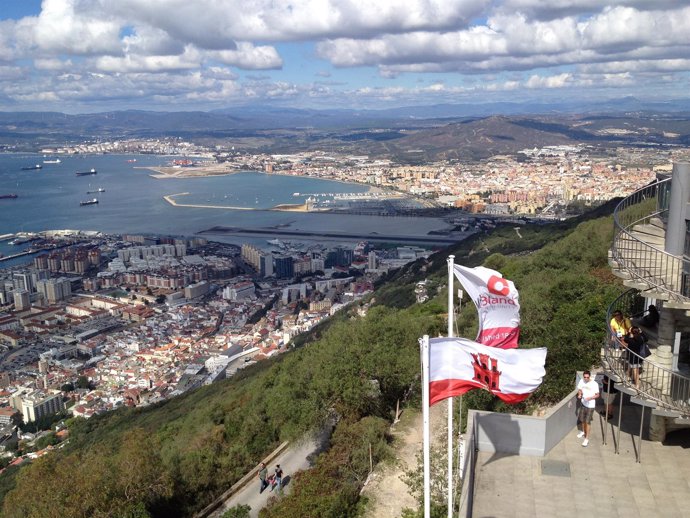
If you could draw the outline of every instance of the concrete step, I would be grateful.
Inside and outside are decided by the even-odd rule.
[[[627,271],[618,269],[611,270],[614,275],[624,280],[632,279],[631,278],[631,276]]]
[[[655,408],[651,411],[653,415],[657,415],[662,417],[673,418],[678,418],[682,416],[682,413],[678,411],[664,408]]]
[[[648,222],[649,225],[652,225],[660,228],[665,230],[666,226],[662,219],[661,219],[657,217],[652,217]]]
[[[622,279],[625,286],[629,288],[636,289],[646,293],[642,294],[650,298],[656,298],[659,300],[667,301],[672,297],[672,293],[660,290],[655,286],[640,279],[634,279],[630,278],[630,274],[624,273],[620,275],[614,271],[613,274]],[[654,297],[649,294],[654,293]]]
[[[690,311],[690,300],[680,301],[676,300],[670,301],[670,300],[664,303],[664,307],[671,309],[678,309],[688,311]]]
[[[632,232],[631,235],[632,237],[637,239],[658,249],[663,249],[665,244],[665,238],[662,236],[658,236],[651,234],[636,232]]]
[[[632,231],[637,233],[650,235],[658,237],[665,238],[665,229],[656,225],[647,223],[649,224],[639,224],[633,226]]]

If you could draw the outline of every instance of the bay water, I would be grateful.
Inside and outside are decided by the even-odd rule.
[[[0,199],[0,234],[56,229],[94,230],[112,234],[139,233],[189,236],[214,226],[223,226],[254,229],[280,228],[293,231],[358,233],[373,233],[389,236],[426,236],[429,231],[448,227],[442,220],[434,218],[403,218],[340,214],[283,212],[266,210],[280,204],[303,203],[306,195],[320,193],[361,193],[369,190],[367,186],[312,178],[259,173],[250,171],[215,177],[162,179],[151,177],[155,173],[145,167],[169,165],[171,158],[158,155],[73,155],[45,156],[37,154],[0,154],[0,194],[18,194],[18,199]],[[238,210],[171,206],[162,196],[182,192],[191,193],[177,198],[178,203],[244,207],[261,210]],[[266,238],[244,236],[207,236],[211,239],[239,244],[245,242],[266,243]],[[19,249],[1,241],[0,251],[7,255]],[[81,202],[96,197],[99,201],[98,205],[79,206]],[[97,175],[78,176],[74,173],[88,171],[93,168]],[[43,168],[35,170],[21,170],[37,164]],[[99,193],[86,193],[100,188],[106,191]],[[43,163],[58,158],[61,163]]]

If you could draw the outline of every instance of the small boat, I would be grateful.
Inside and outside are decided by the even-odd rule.
[[[80,202],[80,206],[82,206],[98,204],[99,202],[97,198],[93,198],[93,199]]]
[[[61,163],[61,161],[58,157],[58,159],[50,160],[43,160],[43,163],[46,164],[57,164]]]
[[[79,176],[96,175],[97,173],[96,169],[92,168],[90,171],[82,172],[76,172],[76,175]]]
[[[137,162],[137,159],[129,159],[128,158],[127,163],[133,163]]]
[[[298,197],[296,196],[300,196],[300,193],[299,192],[295,192],[294,191],[293,196]]]
[[[42,169],[42,165],[38,164],[31,166],[22,167],[21,170],[38,170]]]

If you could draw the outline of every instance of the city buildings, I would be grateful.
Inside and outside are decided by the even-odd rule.
[[[27,423],[49,417],[62,411],[65,407],[61,391],[55,391],[47,392],[36,390],[20,394],[14,398],[14,408],[18,409],[21,413],[23,422]]]

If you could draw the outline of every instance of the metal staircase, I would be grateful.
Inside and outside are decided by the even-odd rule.
[[[609,262],[614,274],[622,279],[624,284],[631,289],[616,299],[609,308],[607,318],[608,337],[602,351],[602,363],[605,370],[617,381],[621,391],[632,396],[632,401],[641,405],[653,408],[652,413],[667,418],[679,420],[678,424],[690,424],[690,376],[673,367],[673,352],[671,346],[656,340],[656,330],[648,329],[652,355],[644,359],[638,387],[631,382],[628,370],[628,355],[634,354],[620,348],[619,342],[608,326],[616,309],[629,316],[641,315],[644,310],[645,299],[654,299],[667,311],[673,311],[677,319],[690,317],[690,297],[686,296],[689,285],[690,261],[664,252],[668,194],[670,187],[670,177],[644,187],[623,200],[614,211],[614,238],[609,254]]]

